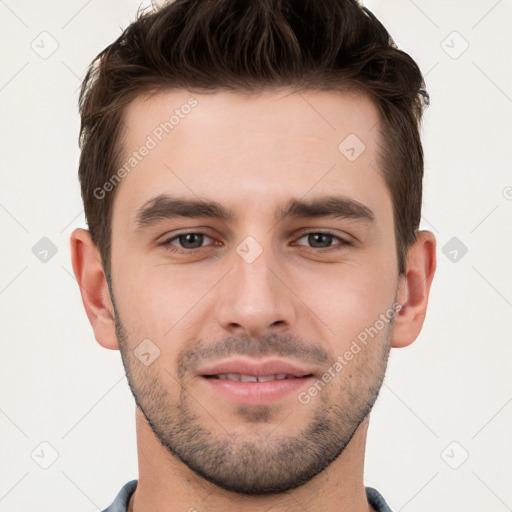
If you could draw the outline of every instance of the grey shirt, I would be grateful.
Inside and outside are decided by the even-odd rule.
[[[130,498],[137,486],[138,480],[131,480],[123,486],[112,504],[102,512],[127,512],[128,503]],[[379,512],[392,512],[392,511],[380,493],[375,489],[371,487],[365,487],[367,498],[372,507]]]

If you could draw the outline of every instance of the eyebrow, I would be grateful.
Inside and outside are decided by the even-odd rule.
[[[154,224],[164,219],[183,218],[210,218],[231,222],[235,220],[236,216],[232,210],[215,201],[199,199],[186,199],[162,194],[150,199],[137,209],[135,217],[135,228],[140,229]],[[289,218],[321,218],[326,217],[355,220],[370,223],[374,222],[375,216],[371,209],[356,200],[341,196],[324,196],[308,200],[296,199],[291,199],[282,207],[275,210],[274,217],[278,222]]]

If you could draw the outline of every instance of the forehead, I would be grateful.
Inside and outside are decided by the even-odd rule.
[[[134,212],[151,198],[166,193],[182,197],[201,197],[227,204],[233,211],[242,213],[254,205],[251,214],[263,215],[266,210],[272,215],[280,203],[295,197],[313,198],[317,195],[338,193],[352,198],[376,210],[390,209],[390,197],[378,168],[379,132],[379,116],[376,106],[365,96],[358,93],[316,91],[296,92],[282,89],[249,95],[225,91],[199,94],[184,90],[175,90],[135,99],[126,109],[124,119],[123,157],[119,167],[124,166],[125,172],[116,192],[114,210],[133,220]]]

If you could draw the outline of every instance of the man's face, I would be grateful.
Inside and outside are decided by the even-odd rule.
[[[391,315],[399,283],[391,197],[378,168],[378,112],[366,97],[344,93],[275,91],[249,97],[226,92],[203,94],[174,91],[134,101],[126,111],[125,163],[137,150],[137,162],[117,187],[112,220],[112,288],[116,314],[116,330],[131,389],[142,412],[162,445],[202,477],[228,490],[251,494],[286,491],[312,479],[338,457],[374,404],[384,376],[393,327]],[[170,202],[160,196],[189,201],[216,202],[217,208],[194,210],[196,215],[171,215]],[[288,208],[293,200],[350,213],[346,215],[318,215],[308,208]],[[280,379],[253,383],[254,378],[279,374]],[[327,197],[351,201],[351,210]],[[161,127],[178,110],[171,126]],[[217,215],[221,209],[231,214],[227,218]]]

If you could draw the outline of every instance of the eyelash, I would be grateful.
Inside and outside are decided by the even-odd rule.
[[[184,236],[192,234],[197,235],[202,235],[212,239],[214,239],[205,233],[197,231],[192,231],[190,232],[180,233],[172,237],[167,239],[159,245],[165,246],[165,247],[172,252],[186,255],[194,252],[198,252],[208,247],[201,247],[193,249],[180,249],[170,243]],[[338,240],[340,242],[340,246],[336,247],[336,246],[325,248],[321,248],[309,247],[309,249],[318,252],[328,252],[340,250],[345,246],[350,246],[353,244],[346,240],[329,232],[323,231],[310,231],[301,234],[296,240],[299,240],[311,234],[326,235]]]

